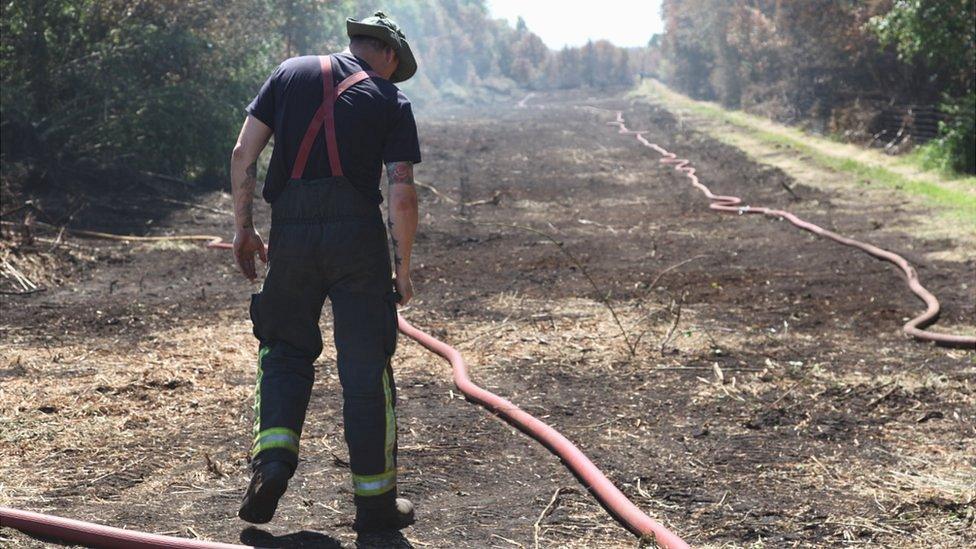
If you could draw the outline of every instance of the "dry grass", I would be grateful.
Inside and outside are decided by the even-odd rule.
[[[252,346],[246,325],[224,318],[212,324],[174,328],[151,337],[138,346],[107,339],[87,339],[52,345],[39,341],[19,341],[19,336],[6,337],[0,349],[5,377],[0,396],[5,405],[0,420],[0,441],[5,449],[0,454],[0,468],[6,471],[29,471],[27,475],[10,475],[0,488],[0,504],[97,496],[97,481],[124,475],[136,465],[145,471],[159,467],[176,452],[186,458],[203,460],[203,454],[216,451],[205,445],[187,444],[181,433],[224,432],[246,428],[247,421],[240,413],[250,393],[236,380],[249,375]]]

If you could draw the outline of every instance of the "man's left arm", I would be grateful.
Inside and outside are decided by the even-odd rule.
[[[385,141],[383,155],[389,182],[388,204],[389,210],[388,216],[389,234],[393,250],[395,275],[394,285],[400,296],[400,306],[406,305],[412,297],[413,289],[410,274],[411,254],[419,217],[418,212],[418,204],[413,175],[414,165],[421,161],[420,148],[417,129],[410,103],[402,92],[398,92],[395,110],[391,116],[391,125]]]
[[[254,226],[252,208],[257,176],[257,160],[270,138],[272,131],[268,126],[250,114],[244,122],[231,158],[231,180],[235,219],[235,234],[233,246],[235,257],[244,276],[253,281],[257,276],[254,255],[258,255],[262,261],[267,262],[266,250],[262,239]]]
[[[413,163],[408,161],[386,163],[386,167],[389,181],[388,216],[389,237],[393,248],[395,280],[394,285],[400,296],[399,304],[402,306],[407,304],[413,296],[413,289],[410,273],[410,265],[413,243],[418,224],[418,201],[413,176]]]

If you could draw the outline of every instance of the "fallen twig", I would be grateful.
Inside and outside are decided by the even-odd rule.
[[[0,291],[0,295],[24,296],[33,294],[43,292],[47,290],[47,288],[42,287],[40,288],[20,292],[8,291]]]
[[[211,235],[184,235],[162,236],[148,236],[126,235],[100,232],[62,227],[39,221],[34,221],[36,225],[54,229],[62,230],[75,235],[108,240],[121,241],[144,241],[148,242],[165,241],[211,241],[220,240],[222,237]],[[21,225],[23,224],[10,222],[0,222],[0,224],[7,225]]]
[[[650,368],[649,371],[703,371],[710,370],[714,371],[714,366],[657,366],[659,367]],[[760,372],[764,369],[752,367],[729,367],[727,366],[721,369],[724,371],[737,371]]]
[[[2,266],[6,271],[15,281],[21,285],[24,290],[28,292],[30,291],[37,290],[38,286],[25,276],[6,260],[2,260]]]
[[[613,227],[609,225],[586,219],[581,218],[576,220],[581,224],[586,225],[591,225],[603,228],[608,230],[612,234],[617,234],[618,230]]]
[[[676,308],[674,316],[674,320],[660,346],[660,354],[664,355],[666,346],[670,341],[680,321],[683,301],[687,295],[687,292],[683,292],[680,298],[676,303]]]
[[[541,523],[546,517],[557,502],[559,495],[563,492],[564,488],[559,486],[552,496],[549,502],[540,514],[534,525],[534,545],[535,549],[539,549],[539,537],[541,530]]]
[[[122,473],[146,460],[150,456],[144,456],[144,457],[129,463],[116,470],[111,471],[88,481],[84,483],[89,486],[94,486],[101,480],[108,477]]]
[[[665,274],[693,261],[707,257],[706,255],[699,255],[684,260],[678,263],[666,268],[659,272],[647,287],[647,293],[650,293]]]
[[[481,205],[498,205],[500,202],[502,191],[495,191],[491,199],[483,199],[465,202],[462,202],[451,197],[443,193],[430,184],[414,180],[414,184],[418,187],[428,190],[438,197],[455,204],[459,204],[463,207],[471,207]]]
[[[510,324],[511,320],[511,316],[508,316],[498,324],[484,330],[473,336],[472,337],[457,344],[457,348],[464,348],[464,346],[469,345],[482,337],[490,334]],[[518,321],[523,320],[524,316],[514,320]]]
[[[193,184],[183,179],[173,176],[166,175],[148,171],[142,171],[141,174],[150,177],[162,180],[167,181],[178,183],[191,188]]]
[[[787,390],[771,403],[768,406],[768,408],[772,408],[776,406],[782,400],[789,395],[806,379],[806,375],[805,375],[798,380],[790,386]]]
[[[491,536],[499,539],[511,544],[520,548],[523,548],[524,546],[516,541],[510,539],[494,533],[492,533]]]
[[[486,199],[476,200],[468,202],[464,202],[462,205],[466,207],[471,207],[481,205],[497,205],[500,203],[501,195],[501,191],[495,191],[494,195],[490,199]]]
[[[794,200],[800,200],[800,198],[790,185],[788,185],[784,180],[780,180],[780,183],[783,188],[791,195]]]
[[[228,216],[233,215],[232,212],[195,203],[178,200],[165,197],[160,197],[159,200],[166,202],[185,206],[191,208],[198,209],[222,215]]]
[[[432,185],[415,180],[414,184],[418,187],[428,190],[437,196],[452,203],[457,203],[459,201],[441,192],[435,187]]]

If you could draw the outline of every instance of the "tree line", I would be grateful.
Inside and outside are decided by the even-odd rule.
[[[369,16],[358,3],[351,0],[26,0],[0,3],[0,121],[3,163],[28,161],[49,168],[81,163],[118,165],[195,180],[225,181],[228,151],[243,117],[243,108],[278,62],[291,56],[339,51],[347,45],[344,18]],[[490,17],[484,0],[390,0],[385,9],[404,28],[421,65],[418,75],[403,88],[419,104],[439,98],[476,101],[525,89],[563,87],[629,85],[633,72],[628,52],[603,41],[553,52],[521,21],[515,26]]]
[[[925,146],[923,152],[933,165],[973,173],[976,169],[976,97],[973,90],[976,73],[976,9],[974,0],[805,0],[800,3],[780,0],[664,0],[662,10],[666,32],[651,42],[660,56],[656,72],[671,85],[696,98],[717,101],[728,107],[757,110],[789,122],[808,120],[821,121],[825,131],[840,133],[852,122],[844,118],[856,110],[879,113],[889,105],[935,105],[939,111],[938,138]]]

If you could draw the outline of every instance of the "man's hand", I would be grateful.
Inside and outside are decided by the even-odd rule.
[[[411,300],[413,293],[413,289],[412,282],[410,278],[409,272],[405,273],[398,272],[394,279],[394,285],[399,297],[397,304],[402,307],[406,305]]]
[[[252,228],[241,228],[236,231],[233,243],[233,250],[238,264],[244,276],[253,282],[257,276],[254,255],[257,254],[263,262],[267,263],[267,253],[261,236]]]

